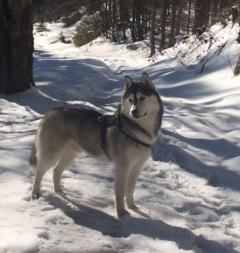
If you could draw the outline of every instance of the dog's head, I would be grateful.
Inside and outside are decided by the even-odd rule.
[[[124,80],[124,91],[122,99],[122,112],[128,117],[137,120],[148,116],[153,112],[159,111],[160,107],[160,98],[152,82],[146,73],[142,73],[141,81],[136,83],[132,81],[130,77],[126,76]]]

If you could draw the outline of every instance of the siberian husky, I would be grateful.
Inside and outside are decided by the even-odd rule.
[[[163,112],[163,107],[162,102],[153,84],[146,73],[143,73],[140,82],[133,82],[129,76],[126,76],[124,80],[124,90],[120,106],[114,115],[104,115],[96,111],[77,108],[58,108],[50,110],[42,119],[38,130],[32,150],[30,160],[31,165],[35,168],[35,178],[32,191],[32,198],[37,199],[40,195],[40,187],[43,176],[48,169],[53,168],[53,179],[55,192],[62,192],[60,181],[64,169],[70,165],[79,152],[85,152],[100,160],[112,162],[115,166],[115,192],[116,208],[118,217],[129,214],[125,207],[125,201],[129,209],[137,209],[133,197],[136,184],[138,177],[145,162],[151,154],[150,147],[157,139],[161,125]]]

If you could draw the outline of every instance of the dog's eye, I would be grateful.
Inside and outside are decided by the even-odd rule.
[[[140,97],[139,100],[141,101],[145,100],[145,97]]]
[[[133,103],[133,100],[130,98],[129,97],[129,102],[132,103]]]

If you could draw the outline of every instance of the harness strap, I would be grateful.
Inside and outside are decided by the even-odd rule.
[[[138,144],[148,148],[150,148],[150,144],[145,143],[123,130],[122,125],[120,121],[119,114],[117,115],[102,115],[98,117],[98,119],[101,124],[101,129],[100,133],[101,143],[100,145],[102,149],[108,158],[111,160],[111,158],[108,153],[107,140],[106,136],[108,127],[113,126],[115,125],[121,133],[131,140]]]
[[[107,145],[106,137],[107,127],[105,124],[102,124],[100,135],[101,134],[100,138],[101,136],[101,147],[104,152],[109,159],[110,159],[108,152]]]
[[[138,144],[139,144],[148,148],[150,148],[150,144],[148,144],[144,142],[141,141],[135,137],[134,137],[123,130],[120,124],[117,124],[117,127],[120,132],[128,138],[137,143]]]
[[[111,158],[108,153],[107,140],[106,136],[107,130],[107,128],[111,126],[116,125],[116,119],[115,115],[103,115],[98,117],[98,120],[101,124],[101,129],[100,133],[101,143],[100,145],[102,149],[108,158],[111,160]]]

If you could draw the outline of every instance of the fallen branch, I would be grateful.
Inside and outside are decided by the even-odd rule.
[[[202,73],[204,69],[206,64],[216,55],[219,56],[221,53],[224,47],[226,46],[227,42],[227,41],[217,49],[210,57],[206,56],[202,59],[203,61],[205,57],[206,59],[202,65],[200,71],[200,73]]]

